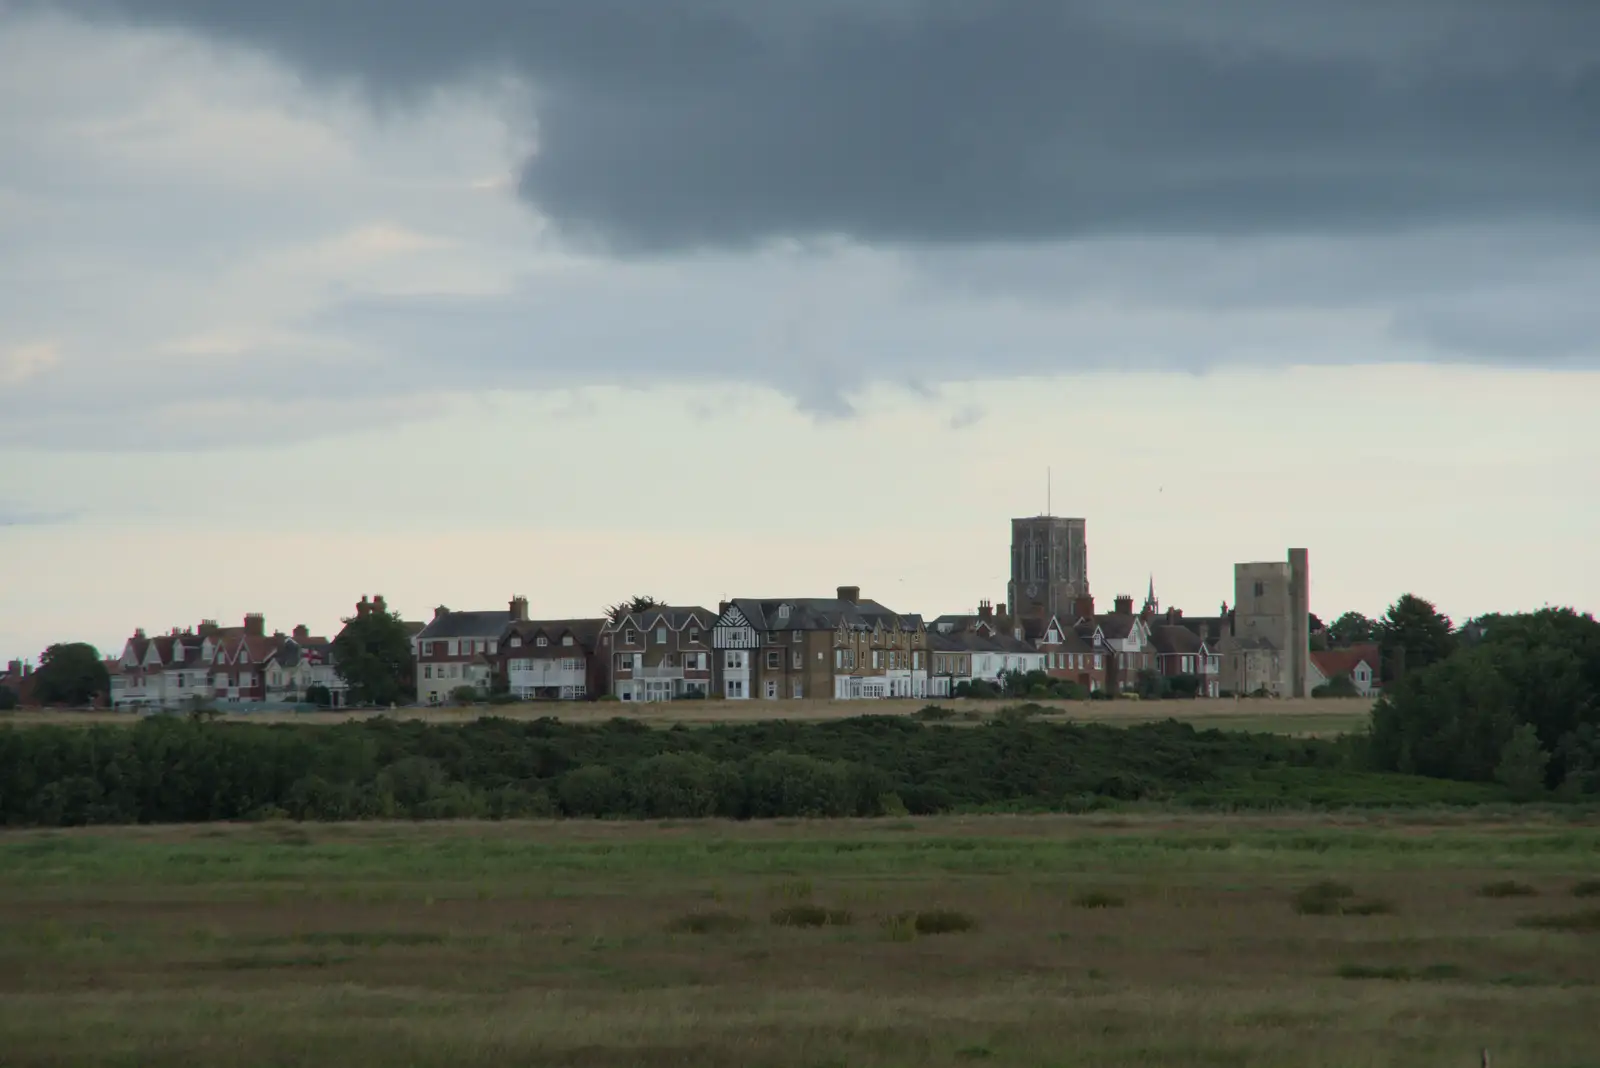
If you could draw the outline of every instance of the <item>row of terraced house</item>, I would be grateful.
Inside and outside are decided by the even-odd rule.
[[[717,606],[658,606],[596,618],[541,619],[530,616],[528,599],[513,596],[505,609],[461,611],[439,606],[427,622],[408,624],[415,658],[417,700],[423,704],[447,704],[465,691],[506,693],[520,700],[590,700],[609,695],[628,703],[714,697],[736,700],[923,698],[949,696],[966,681],[998,682],[1011,672],[1039,672],[1092,690],[1130,690],[1144,671],[1197,677],[1202,695],[1221,692],[1221,657],[1208,639],[1208,624],[1153,613],[1153,603],[1137,614],[1125,597],[1111,614],[1019,620],[983,601],[973,614],[925,617],[898,612],[862,596],[857,587],[838,587],[833,597],[737,598]],[[263,616],[254,613],[232,628],[209,621],[153,637],[139,630],[127,642],[111,676],[113,705],[171,707],[198,700],[226,703],[296,703],[321,686],[334,707],[345,706],[348,687],[338,673],[330,638],[312,636],[304,625],[268,634]],[[388,611],[383,599],[361,598],[355,614]]]

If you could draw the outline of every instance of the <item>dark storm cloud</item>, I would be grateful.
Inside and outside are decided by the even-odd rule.
[[[383,99],[406,99],[486,71],[515,71],[533,89],[539,149],[522,172],[521,192],[569,233],[635,252],[746,246],[776,237],[843,233],[868,242],[956,243],[1067,238],[1090,234],[1328,233],[1499,219],[1594,217],[1600,204],[1600,4],[1578,0],[1240,0],[1202,5],[1121,0],[792,0],[273,0],[57,0],[58,8],[190,29],[277,54],[318,79],[356,81]]]

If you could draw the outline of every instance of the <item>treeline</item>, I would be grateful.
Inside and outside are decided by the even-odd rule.
[[[1498,794],[1412,777],[1360,774],[1350,744],[1194,729],[1176,721],[1123,728],[1038,722],[1023,707],[981,726],[952,726],[877,715],[830,723],[775,722],[657,730],[621,718],[599,726],[489,719],[456,726],[384,719],[336,726],[267,725],[154,716],[131,727],[27,727],[0,730],[0,821],[13,826],[186,822],[272,818],[315,820],[477,818],[568,816],[662,818],[717,816],[732,818],[850,816],[989,810],[1075,810],[1140,799],[1226,807],[1477,802]]]
[[[1446,655],[1390,685],[1373,710],[1370,744],[1373,761],[1380,768],[1464,781],[1499,782],[1518,796],[1533,797],[1552,789],[1574,798],[1600,795],[1600,622],[1568,609],[1550,609],[1531,614],[1484,617],[1459,633],[1444,619]]]

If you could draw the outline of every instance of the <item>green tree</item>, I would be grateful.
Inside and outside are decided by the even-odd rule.
[[[1359,690],[1348,674],[1340,673],[1323,684],[1313,688],[1311,696],[1315,698],[1343,698],[1360,696]]]
[[[398,614],[393,612],[369,612],[346,620],[344,628],[332,643],[334,662],[340,675],[348,684],[350,703],[384,705],[410,702],[415,694],[415,667],[410,638],[405,625]]]
[[[608,618],[615,622],[630,614],[644,612],[653,608],[662,607],[662,603],[655,598],[647,595],[637,595],[629,599],[608,606],[606,610]]]
[[[1359,612],[1349,611],[1338,617],[1328,629],[1327,634],[1330,647],[1341,648],[1375,641],[1377,634],[1377,626],[1375,622]]]
[[[17,696],[13,691],[6,687],[0,686],[0,711],[9,711],[17,708],[19,704],[19,700]]]
[[[53,644],[42,653],[40,665],[34,676],[34,697],[41,705],[87,705],[109,694],[109,673],[97,650],[91,645],[84,643]]]
[[[1457,647],[1452,621],[1428,601],[1410,593],[1400,596],[1377,625],[1377,634],[1383,661],[1383,679],[1388,682],[1402,673],[1422,669],[1446,659]]]
[[[1501,758],[1495,769],[1495,779],[1507,787],[1520,799],[1530,799],[1544,792],[1546,769],[1550,760],[1549,755],[1541,746],[1537,731],[1531,724],[1523,724],[1514,731],[1510,739],[1502,749]]]

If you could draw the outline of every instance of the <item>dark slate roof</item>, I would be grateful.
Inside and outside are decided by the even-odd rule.
[[[521,635],[527,644],[531,644],[533,638],[542,632],[555,643],[564,634],[570,632],[579,646],[591,652],[595,649],[600,635],[608,621],[603,618],[580,618],[582,619],[517,621],[510,624],[502,636],[502,654],[507,650],[506,641],[513,635]]]
[[[1117,613],[1094,616],[1094,622],[1101,630],[1107,639],[1118,640],[1128,638],[1139,620],[1138,616],[1131,614]]]
[[[420,640],[434,640],[466,637],[498,639],[512,620],[511,611],[503,609],[496,611],[446,611],[429,622],[416,637]]]
[[[831,598],[763,599],[738,598],[732,602],[755,629],[761,631],[832,630],[842,625],[849,629],[868,630],[877,625],[909,631],[916,631],[922,624],[921,615],[899,615],[871,599],[852,602]],[[787,614],[779,614],[782,606],[788,606]]]
[[[612,629],[630,625],[642,630],[655,626],[657,621],[664,617],[667,625],[674,630],[681,630],[690,624],[691,620],[698,619],[701,626],[708,628],[713,627],[718,617],[717,613],[700,606],[656,606],[639,612],[628,613],[617,620]]]
[[[1198,634],[1186,627],[1174,624],[1164,624],[1153,627],[1151,631],[1151,643],[1160,654],[1190,654],[1199,653],[1204,645]]]

